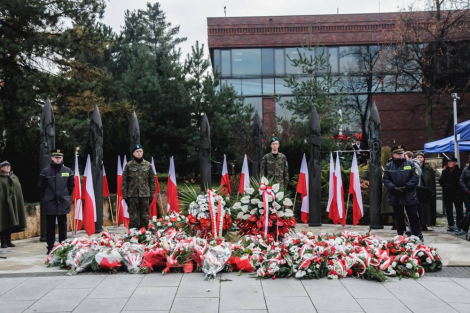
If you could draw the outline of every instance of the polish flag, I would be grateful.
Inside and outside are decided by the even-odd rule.
[[[79,172],[78,161],[78,157],[79,156],[75,155],[75,165],[74,182],[75,186],[73,192],[72,198],[74,205],[74,225],[76,225],[76,230],[80,230],[82,228],[83,214],[83,210],[81,196],[81,185]]]
[[[335,191],[336,183],[335,172],[335,168],[332,154],[330,152],[330,159],[329,180],[329,195],[327,207],[326,211],[329,213],[328,216],[336,225],[339,221],[339,217],[337,207],[336,195]]]
[[[171,157],[170,160],[169,174],[168,177],[167,188],[166,193],[168,205],[167,203],[167,212],[179,212],[179,206],[177,188],[175,170],[173,157]]]
[[[243,194],[245,190],[245,188],[250,186],[250,181],[248,164],[247,157],[245,154],[244,158],[240,180],[238,192],[241,194]]]
[[[296,192],[298,192],[301,196],[302,203],[301,208],[301,219],[303,223],[308,223],[309,219],[309,199],[308,194],[309,186],[308,173],[308,169],[305,152],[302,161],[301,166]]]
[[[344,227],[346,223],[346,219],[344,201],[344,193],[342,180],[341,171],[340,161],[339,157],[339,153],[337,152],[335,171],[336,183],[335,187],[337,205],[338,213],[340,219],[339,221],[343,227]]]
[[[353,195],[353,225],[357,225],[364,214],[363,211],[363,204],[361,190],[360,179],[359,174],[359,170],[357,162],[356,154],[354,152],[353,156],[352,167],[351,166],[350,178],[349,193]]]
[[[122,171],[126,170],[125,169],[126,164],[127,166],[127,158],[125,154],[123,158]]]
[[[92,177],[91,168],[90,155],[88,155],[84,175],[83,187],[82,194],[82,198],[84,203],[83,208],[83,225],[86,232],[89,236],[95,233],[96,212],[96,208],[94,192],[93,181]]]
[[[123,174],[120,155],[119,157],[118,155],[117,168],[117,199],[116,210],[118,213],[118,226],[124,223],[125,226],[128,227],[129,221],[129,217],[127,207],[127,205],[123,198],[122,189],[122,174]]]
[[[227,167],[226,156],[224,153],[224,159],[222,169],[222,176],[220,186],[221,184],[221,192],[222,194],[229,195],[231,192],[230,182]]]
[[[104,166],[104,163],[103,165],[103,197],[105,197],[106,198],[110,196],[109,192],[109,188],[106,174]]]
[[[149,207],[149,211],[150,217],[151,218],[154,216],[158,216],[157,211],[157,202],[158,196],[157,196],[160,192],[160,188],[156,171],[153,156],[151,160],[151,164],[154,174],[155,178],[156,190],[153,197],[152,201]]]

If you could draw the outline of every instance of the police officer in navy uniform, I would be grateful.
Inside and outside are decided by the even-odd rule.
[[[406,229],[404,221],[404,211],[406,210],[412,234],[419,237],[423,242],[423,238],[418,211],[419,204],[416,189],[419,182],[419,170],[414,166],[413,161],[406,160],[404,154],[404,146],[398,146],[392,147],[392,160],[386,165],[383,177],[383,182],[388,191],[388,200],[394,211],[397,233],[399,235],[405,234]]]
[[[48,254],[53,247],[55,242],[55,237],[56,219],[58,224],[59,242],[63,242],[67,237],[67,215],[70,211],[70,203],[71,197],[74,187],[74,175],[71,169],[63,165],[63,150],[57,149],[52,151],[51,156],[51,163],[49,167],[43,169],[40,175],[38,184],[41,194],[45,210],[46,222],[46,238]]]

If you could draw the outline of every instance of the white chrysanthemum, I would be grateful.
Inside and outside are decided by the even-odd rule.
[[[244,217],[241,219],[245,220],[249,219],[251,215],[250,214],[246,214],[242,216]]]
[[[418,256],[422,257],[424,254],[421,250],[418,254]]]
[[[286,206],[292,206],[293,204],[291,200],[289,198],[285,198],[283,202],[283,205]]]
[[[396,264],[398,263],[394,262],[390,265],[394,268],[398,265]]]
[[[167,221],[171,218],[169,216],[165,216],[164,220],[165,219]]]
[[[264,214],[264,209],[260,209],[259,212],[260,214]]]
[[[406,266],[407,269],[412,269],[412,267],[413,267],[411,263],[407,263]]]

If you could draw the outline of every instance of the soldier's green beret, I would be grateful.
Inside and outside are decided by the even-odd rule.
[[[276,141],[279,141],[278,137],[272,137],[270,141],[270,145],[271,144]]]

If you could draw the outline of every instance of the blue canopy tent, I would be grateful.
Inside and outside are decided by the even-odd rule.
[[[454,136],[450,136],[439,140],[427,143],[425,143],[424,148],[424,153],[437,153],[454,152]],[[460,152],[469,151],[470,151],[470,141],[463,141],[465,142],[460,141],[459,144],[459,148]]]
[[[466,141],[470,140],[470,120],[464,122],[456,124],[455,127],[455,132],[458,141]],[[461,147],[461,145],[458,146]]]

